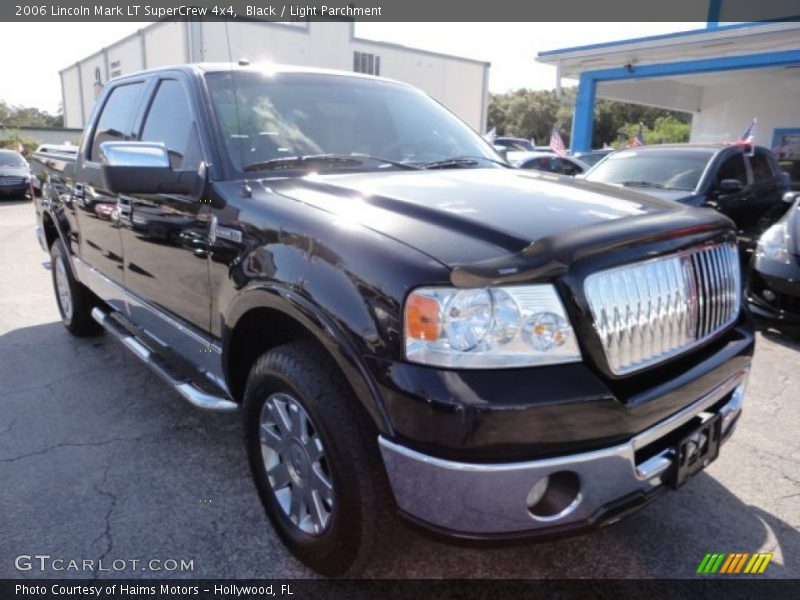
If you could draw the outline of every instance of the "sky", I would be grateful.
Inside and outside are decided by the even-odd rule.
[[[550,89],[555,88],[555,68],[535,63],[535,55],[540,51],[704,27],[703,23],[381,23],[361,23],[356,25],[357,36],[491,62],[489,89],[493,92],[504,92],[515,88]],[[32,106],[54,114],[61,101],[59,71],[147,25],[147,23],[106,22],[102,23],[0,23],[0,99],[11,105]]]

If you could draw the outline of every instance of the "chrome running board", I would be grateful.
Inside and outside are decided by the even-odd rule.
[[[185,399],[194,406],[201,409],[220,412],[230,412],[239,410],[238,404],[221,395],[214,395],[204,391],[187,379],[173,375],[165,361],[148,348],[107,313],[98,307],[94,307],[91,313],[93,319],[144,363],[165,382],[171,386]]]

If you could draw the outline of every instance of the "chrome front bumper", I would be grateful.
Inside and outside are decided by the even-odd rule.
[[[399,509],[414,519],[439,530],[469,536],[515,535],[590,522],[606,508],[629,496],[648,493],[661,486],[674,461],[673,451],[668,447],[637,465],[635,453],[661,439],[696,417],[711,416],[706,411],[728,395],[730,400],[718,411],[722,416],[722,439],[729,435],[740,412],[749,370],[743,368],[692,404],[623,444],[591,452],[517,463],[491,464],[464,463],[428,456],[380,437],[378,441]],[[566,490],[555,489],[555,499],[547,510],[536,513],[536,490],[543,490],[544,479],[550,482],[549,490],[554,482],[569,482]]]

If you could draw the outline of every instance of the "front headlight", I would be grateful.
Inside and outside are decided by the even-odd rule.
[[[791,257],[789,249],[789,234],[786,221],[782,221],[772,226],[762,235],[757,244],[756,253],[757,257],[763,257],[787,264],[791,264]]]
[[[407,359],[412,362],[454,368],[499,368],[531,366],[579,361],[581,357],[571,325],[554,287],[548,284],[467,289],[443,288],[421,288],[412,292],[406,300],[404,315],[405,347]]]

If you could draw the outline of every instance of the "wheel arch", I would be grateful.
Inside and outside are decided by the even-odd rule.
[[[47,248],[49,249],[55,241],[61,237],[56,221],[48,211],[42,211],[42,228],[44,232]]]
[[[274,284],[261,284],[249,288],[238,296],[226,315],[222,330],[222,354],[224,375],[231,395],[238,401],[242,400],[247,377],[254,362],[261,354],[278,345],[301,339],[311,339],[321,346],[341,370],[354,394],[370,414],[377,427],[382,433],[391,435],[392,427],[376,384],[353,344],[341,330],[311,302],[290,289]]]

